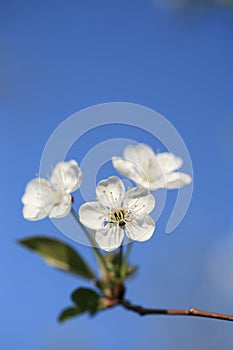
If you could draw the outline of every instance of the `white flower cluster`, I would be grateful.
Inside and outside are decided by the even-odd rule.
[[[81,223],[87,227],[95,231],[95,239],[99,247],[107,251],[111,251],[117,248],[121,245],[124,238],[124,232],[130,240],[143,242],[150,239],[155,229],[155,222],[149,215],[155,206],[155,201],[154,197],[150,192],[160,188],[175,189],[182,187],[190,183],[192,179],[188,174],[176,171],[183,165],[182,159],[171,153],[166,152],[155,154],[149,146],[143,144],[139,144],[135,146],[131,145],[125,148],[123,158],[113,157],[112,160],[113,165],[119,173],[135,182],[138,186],[126,191],[123,183],[117,176],[112,176],[105,180],[100,181],[96,188],[97,201],[84,203],[79,209],[79,218]],[[22,200],[24,205],[23,210],[23,215],[26,220],[40,220],[47,216],[51,218],[61,218],[66,216],[70,212],[72,205],[72,197],[71,193],[75,191],[80,187],[82,180],[82,172],[75,160],[58,163],[53,170],[49,179],[37,178],[30,181],[26,187]]]

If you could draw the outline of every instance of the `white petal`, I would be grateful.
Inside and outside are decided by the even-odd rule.
[[[129,238],[136,241],[142,242],[147,240],[150,239],[154,232],[155,228],[155,223],[152,218],[148,215],[144,215],[146,216],[137,216],[130,222],[126,224],[126,233]]]
[[[162,188],[165,187],[165,179],[166,175],[177,169],[181,166],[183,162],[182,159],[177,157],[171,153],[163,152],[165,153],[160,153],[155,156],[155,157],[150,159],[145,170],[145,176],[141,176],[143,177],[137,181],[137,183],[151,190],[154,190],[158,188]]]
[[[142,144],[135,145],[131,145],[125,148],[124,153],[126,160],[114,157],[112,160],[115,167],[121,174],[130,178],[139,186],[146,188],[151,191],[161,188],[166,188],[170,189],[175,188],[179,188],[191,182],[191,178],[189,175],[182,173],[176,173],[173,176],[172,173],[181,167],[183,163],[182,159],[169,152],[158,153],[157,156],[149,146]],[[176,175],[181,174],[183,175]]]
[[[155,203],[155,199],[151,193],[145,188],[141,187],[135,187],[137,188],[133,188],[126,192],[126,194],[123,203],[123,207],[126,208],[130,209],[140,215],[143,214],[148,214],[154,209]]]
[[[191,183],[192,181],[192,180],[191,176],[185,173],[179,172],[172,172],[174,173],[167,174],[165,177],[165,187],[168,189],[175,189],[180,188]]]
[[[125,194],[125,188],[123,183],[118,177],[112,176],[105,180],[100,181],[97,186],[96,191],[97,196],[98,200],[101,204],[110,208],[116,208],[120,207]]]
[[[125,160],[121,158],[117,157],[113,157],[112,160],[113,165],[116,169],[118,172],[134,181],[137,185],[142,186],[146,188],[149,188],[150,184],[150,180],[148,176],[148,171],[150,168],[150,164],[148,164],[146,169],[141,167],[138,163],[137,165],[129,160]]]
[[[46,217],[47,215],[47,213],[45,209],[44,208],[40,208],[33,206],[29,205],[25,204],[27,205],[24,205],[22,213],[24,218],[30,221],[33,221],[40,220]]]
[[[72,198],[70,194],[65,194],[67,195],[64,195],[61,201],[56,205],[54,207],[51,211],[49,217],[52,218],[61,218],[66,216],[70,212],[72,203]]]
[[[143,144],[139,144],[137,145],[133,145],[127,146],[124,150],[124,158],[128,160],[130,160],[134,163],[145,169],[147,168],[149,162],[154,159],[155,155],[152,149],[152,148],[147,145]]]
[[[139,144],[135,146],[128,146],[124,151],[124,156],[132,162],[133,162],[135,168],[137,168],[137,177],[132,172],[127,175],[137,184],[146,188],[150,188],[150,183],[154,181],[161,176],[161,168],[159,164],[156,160],[156,156],[152,149],[147,145],[143,144]]]
[[[41,204],[43,194],[49,191],[53,194],[54,192],[49,183],[46,179],[40,178],[35,178],[30,181],[27,185],[25,189],[25,192],[22,198],[22,203],[25,204],[33,204],[36,206]]]
[[[135,179],[138,180],[136,179],[140,178],[143,171],[143,170],[136,166],[136,164],[128,160],[124,160],[123,158],[117,157],[113,157],[112,160],[113,165],[119,173],[135,181],[136,183]]]
[[[149,183],[148,184],[146,183],[141,186],[143,186],[147,188],[151,191],[154,191],[161,188],[165,188],[166,187],[165,178],[161,176],[160,178],[156,179],[156,180]]]
[[[79,209],[79,214],[81,223],[86,226],[90,228],[90,229],[97,230],[103,227],[104,227],[104,222],[107,216],[107,211],[100,203],[96,202],[87,202],[82,205]]]
[[[69,193],[76,191],[80,186],[81,185],[82,177],[82,172],[78,165],[78,163],[74,160],[70,160],[72,161],[65,162],[61,162],[57,163],[57,164],[53,170],[50,180],[51,184],[57,189],[64,192]]]
[[[167,152],[162,152],[164,153],[158,153],[156,156],[156,161],[158,166],[163,174],[169,173],[178,169],[182,166],[183,162],[183,160],[179,157],[178,157],[171,153]]]
[[[27,207],[23,209],[23,214],[26,219],[31,220],[38,220],[44,217],[51,211],[54,206],[58,201],[58,197],[56,191],[53,190],[47,180],[39,178],[34,178],[36,179],[31,180],[26,187],[25,192],[22,198],[22,203]]]
[[[106,251],[111,251],[118,248],[121,244],[123,240],[124,236],[124,230],[117,225],[115,224],[107,224],[105,228],[101,229],[96,232],[95,239],[98,244],[98,246],[102,249]]]

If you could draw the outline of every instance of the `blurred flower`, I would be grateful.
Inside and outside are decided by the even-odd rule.
[[[191,183],[192,179],[188,174],[175,171],[182,166],[183,162],[182,159],[171,153],[166,152],[155,154],[151,148],[147,145],[141,144],[136,145],[131,145],[126,147],[124,151],[124,158],[114,157],[112,159],[113,166],[123,175],[133,180],[138,185],[147,188],[151,191],[161,188],[174,189],[179,188]]]
[[[99,182],[96,189],[97,198],[98,202],[88,202],[82,205],[79,210],[80,220],[83,224],[91,229],[96,230],[95,238],[100,248],[108,251],[112,251],[120,246],[124,237],[124,231],[131,240],[139,241],[141,242],[150,239],[155,229],[155,224],[152,218],[148,215],[153,209],[155,205],[155,198],[144,188],[133,188],[125,192],[125,188],[123,182],[117,177],[113,176]]]
[[[21,202],[24,204],[23,211],[23,215],[25,219],[34,221],[35,220],[39,220],[45,218],[47,215],[51,218],[60,218],[65,216],[70,212],[72,203],[72,197],[70,193],[75,191],[80,187],[82,179],[82,173],[75,159],[67,162],[59,162],[53,170],[51,176],[48,180],[41,178],[33,178],[27,185]]]

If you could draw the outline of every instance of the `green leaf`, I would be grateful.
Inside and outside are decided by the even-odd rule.
[[[86,312],[86,310],[82,310],[80,307],[76,306],[74,307],[70,307],[66,309],[64,309],[61,313],[58,318],[59,322],[63,322],[68,320],[74,317],[82,314]]]
[[[58,319],[61,323],[71,318],[85,313],[89,313],[90,315],[94,315],[97,311],[102,310],[105,308],[101,303],[101,296],[94,291],[94,290],[86,288],[79,288],[72,293],[71,297],[73,301],[75,304],[75,306],[64,309],[61,313]]]
[[[68,245],[59,240],[46,237],[42,236],[38,236],[19,240],[18,242],[22,245],[32,250],[44,258],[45,261],[50,265],[61,270],[72,273],[84,278],[89,279],[95,279],[94,274],[83,258],[72,248]]]
[[[94,290],[86,288],[79,288],[73,292],[71,296],[71,297],[73,301],[79,308],[88,312],[91,314],[93,314],[98,311],[101,307],[101,296],[94,291]]]

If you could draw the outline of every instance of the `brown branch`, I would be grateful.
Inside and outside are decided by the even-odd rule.
[[[184,316],[191,316],[209,318],[219,319],[220,320],[233,321],[233,316],[231,315],[222,314],[218,313],[208,312],[196,309],[192,307],[187,310],[165,309],[154,309],[146,308],[136,305],[131,304],[129,301],[125,300],[119,300],[118,303],[120,305],[124,308],[140,315],[140,316],[151,315],[163,315]]]

